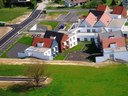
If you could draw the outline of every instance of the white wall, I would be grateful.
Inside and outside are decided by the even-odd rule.
[[[26,56],[30,57],[28,56],[37,58],[41,59],[52,60],[53,58],[52,54],[51,53],[51,49],[48,50],[44,52],[40,52],[36,51],[25,50],[25,51]]]
[[[107,53],[106,52],[103,56],[99,56],[95,58],[97,63],[100,62],[102,62],[106,60],[110,59],[110,54],[113,54],[114,55],[114,59],[116,59],[123,60],[128,62],[128,51],[120,51],[122,52],[117,52],[111,53],[113,52]]]
[[[117,28],[119,27],[115,28],[107,27],[105,28],[107,32],[111,32],[109,31],[112,30],[112,32],[117,31],[121,31],[121,28]]]
[[[98,33],[77,33],[77,38],[81,39],[79,40],[81,41],[85,41],[85,38],[87,38],[87,41],[91,41],[91,38],[95,38],[93,39],[96,40],[98,36]]]
[[[77,36],[75,35],[71,35],[73,36],[69,36],[69,47],[71,48],[77,45],[78,44],[77,40]]]

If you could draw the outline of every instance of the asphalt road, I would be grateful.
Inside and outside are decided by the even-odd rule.
[[[13,29],[14,30],[12,30],[7,34],[0,39],[0,47],[6,43],[9,39],[17,34],[19,34],[17,33],[29,24],[40,16],[41,12],[41,10],[37,10],[33,11],[33,12],[28,19],[27,19],[20,24],[14,25],[12,25]]]
[[[33,78],[23,77],[0,77],[0,81],[33,81],[34,79]],[[42,78],[39,79],[42,81],[44,81],[48,78],[46,77]]]

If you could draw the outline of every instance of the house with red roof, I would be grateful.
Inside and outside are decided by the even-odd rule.
[[[55,41],[55,37],[45,38],[40,37],[36,37],[33,39],[32,46],[37,47],[44,48],[42,47],[47,48],[51,48],[52,56],[56,56],[59,52],[58,44],[56,40]]]
[[[102,27],[100,26],[104,27],[108,26],[112,19],[107,13],[105,13],[99,18],[98,22],[93,26],[100,27]]]
[[[109,15],[109,14],[102,11],[92,10],[90,10],[89,13],[85,19],[84,18],[78,21],[80,22],[78,23],[79,27],[76,29],[79,31],[73,31],[75,34],[75,32],[77,33],[77,37],[79,41],[95,41],[98,36],[98,33],[104,31],[106,31],[105,28],[106,27],[109,25],[112,20],[112,19]]]
[[[101,44],[101,48],[103,56],[97,56],[96,58],[96,62],[102,62],[109,59],[110,60],[117,60],[128,61],[128,52],[127,50],[125,37],[122,37],[122,36],[121,32],[108,32],[110,33],[106,32],[108,33],[101,33],[99,36],[99,42],[100,40],[99,44]]]
[[[127,15],[127,9],[126,11],[125,7],[121,6],[115,6],[112,12],[112,14],[121,15],[122,17],[126,17]]]
[[[80,22],[81,24],[80,23],[81,28],[83,26],[89,27],[93,27],[94,25],[97,21],[97,17],[93,14],[90,12],[84,20]]]
[[[33,38],[32,46],[28,47],[24,52],[25,53],[18,53],[18,56],[21,57],[32,57],[41,59],[46,60],[53,60],[53,56],[54,58],[59,52],[58,44],[55,39],[54,37],[48,38],[37,37]]]
[[[98,5],[96,9],[98,11],[109,12],[110,10],[109,6],[105,5]]]
[[[63,52],[68,49],[70,48],[69,45],[69,39],[68,35],[64,34],[66,33],[62,33],[51,31],[46,31],[44,37],[45,38],[49,38],[54,37],[58,44],[59,52]]]

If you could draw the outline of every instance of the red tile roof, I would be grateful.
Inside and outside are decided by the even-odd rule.
[[[100,21],[106,26],[109,24],[112,19],[108,14],[104,13],[99,20]]]
[[[111,9],[106,5],[98,5],[97,9],[95,10],[100,11],[109,11]]]
[[[127,14],[127,10],[122,6],[115,6],[112,12],[112,14],[116,14],[124,16],[128,15]]]
[[[115,38],[103,39],[102,41],[102,45],[103,49],[108,48],[110,48],[110,44],[111,44],[115,43],[117,46],[118,47],[125,47],[126,45],[125,38],[123,37],[117,37],[119,38]]]
[[[52,44],[53,40],[53,39],[48,38],[44,38],[36,37],[33,39],[32,46],[35,46],[36,48],[38,42],[39,43],[44,43],[43,47],[50,48]]]
[[[86,23],[87,21],[90,25],[91,26],[92,26],[96,23],[97,19],[97,17],[90,12],[86,18],[85,21],[86,19]]]

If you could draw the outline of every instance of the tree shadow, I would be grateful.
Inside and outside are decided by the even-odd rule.
[[[27,83],[29,82],[25,83],[20,83],[9,86],[9,87],[6,89],[10,91],[19,93],[20,91],[22,93],[27,92],[33,89],[34,88],[36,87],[31,83]]]
[[[84,45],[88,48],[85,50],[86,53],[91,54],[100,53],[100,51],[96,46],[94,42],[93,42],[90,44]]]

